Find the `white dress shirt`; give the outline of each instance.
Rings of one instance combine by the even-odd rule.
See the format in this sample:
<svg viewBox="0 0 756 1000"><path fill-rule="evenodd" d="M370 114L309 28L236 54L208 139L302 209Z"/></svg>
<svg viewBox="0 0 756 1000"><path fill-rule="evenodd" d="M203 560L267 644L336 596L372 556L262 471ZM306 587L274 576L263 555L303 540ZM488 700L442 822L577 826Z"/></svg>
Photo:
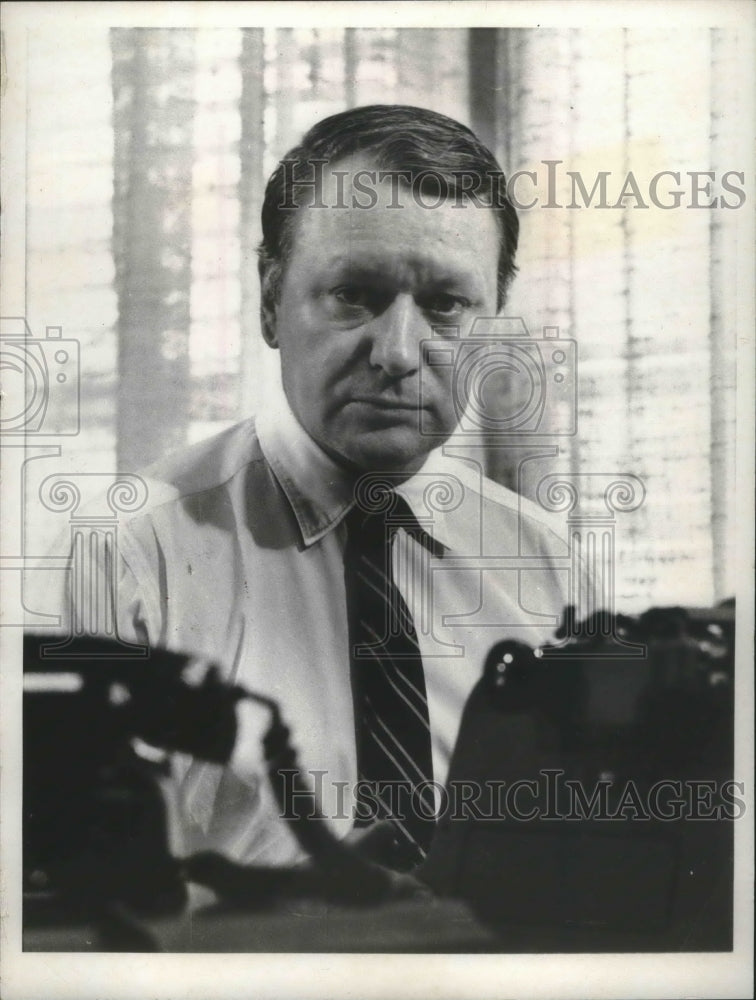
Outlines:
<svg viewBox="0 0 756 1000"><path fill-rule="evenodd" d="M354 501L352 479L317 446L299 424L282 398L253 421L246 421L143 473L150 495L146 506L119 523L117 563L117 618L120 637L210 658L234 682L279 701L303 770L311 776L333 829L342 836L352 828L352 787L357 777L343 566L346 515ZM414 617L425 672L435 780L445 781L465 701L482 670L486 654L495 642L507 636L534 645L550 637L567 600L569 563L566 543L556 523L537 506L485 478L475 460L459 457L449 443L431 454L421 470L398 488L423 526L445 549L439 558L401 530L394 538L394 577ZM244 863L291 864L303 856L275 803L265 775L260 740L267 716L249 703L241 703L239 736L232 761L226 768L182 757L177 760L177 783L181 832L173 845L176 850L216 849Z"/></svg>

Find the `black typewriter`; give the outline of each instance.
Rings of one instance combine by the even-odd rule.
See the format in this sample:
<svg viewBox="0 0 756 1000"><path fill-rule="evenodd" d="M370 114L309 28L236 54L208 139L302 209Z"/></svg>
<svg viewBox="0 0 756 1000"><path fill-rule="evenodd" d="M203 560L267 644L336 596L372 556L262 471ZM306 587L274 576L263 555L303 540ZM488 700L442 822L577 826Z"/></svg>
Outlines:
<svg viewBox="0 0 756 1000"><path fill-rule="evenodd" d="M482 676L465 707L447 784L448 797L421 877L437 892L467 899L480 919L495 927L512 951L650 951L729 950L732 946L733 821L744 813L743 786L733 781L734 718L734 603L703 611L674 608L654 609L636 618L600 613L577 625L569 608L552 644L534 650L515 642L500 642L489 652Z"/></svg>
<svg viewBox="0 0 756 1000"><path fill-rule="evenodd" d="M732 946L733 825L745 809L733 774L734 602L710 609L661 608L633 618L600 613L578 624L569 608L551 643L536 649L509 640L494 645L465 707L436 830L428 857L410 882L435 897L463 900L501 952L729 950ZM210 664L198 684L191 658L155 649L143 661L124 661L105 639L84 639L62 657L49 639L28 634L24 641L23 918L25 934L37 927L86 919L97 925L101 950L149 950L154 947L142 921L183 910L189 881L205 883L238 906L259 910L281 895L320 897L369 908L408 892L408 881L332 837L302 776L277 704L224 682ZM178 859L170 851L164 783L169 774L168 753L179 750L221 764L229 760L236 738L236 704L251 697L271 712L265 750L271 783L285 815L313 862L308 869L285 870L244 867L210 854Z"/></svg>

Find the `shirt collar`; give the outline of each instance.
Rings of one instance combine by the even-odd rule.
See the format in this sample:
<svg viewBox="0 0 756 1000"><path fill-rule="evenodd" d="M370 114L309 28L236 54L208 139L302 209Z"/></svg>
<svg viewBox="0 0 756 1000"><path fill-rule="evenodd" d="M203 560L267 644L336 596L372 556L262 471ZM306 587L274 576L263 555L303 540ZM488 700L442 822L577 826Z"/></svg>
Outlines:
<svg viewBox="0 0 756 1000"><path fill-rule="evenodd" d="M304 429L290 408L279 377L270 380L266 386L265 400L256 422L258 437L263 453L291 505L299 526L305 546L312 545L340 523L354 504L354 477L326 454ZM450 547L444 517L435 517L432 524L427 524L423 515L427 513L424 502L424 492L428 484L428 479L440 457L438 453L431 453L423 468L414 476L397 487L397 492L402 495L426 531L446 548Z"/></svg>
<svg viewBox="0 0 756 1000"><path fill-rule="evenodd" d="M256 422L260 446L280 485L291 504L306 546L313 544L341 521L353 504L353 479L325 453L306 432L294 415L280 385L269 387L262 411Z"/></svg>

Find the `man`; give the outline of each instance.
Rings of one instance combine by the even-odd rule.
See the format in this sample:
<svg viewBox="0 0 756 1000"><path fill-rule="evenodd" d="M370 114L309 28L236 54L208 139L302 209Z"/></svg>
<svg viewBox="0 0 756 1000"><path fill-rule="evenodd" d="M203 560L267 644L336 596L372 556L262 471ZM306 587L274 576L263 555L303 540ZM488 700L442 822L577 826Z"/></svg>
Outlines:
<svg viewBox="0 0 756 1000"><path fill-rule="evenodd" d="M227 677L280 702L304 771L310 774L333 829L340 837L376 818L395 823L396 867L412 868L427 850L434 790L444 783L464 704L493 642L507 635L533 644L548 637L565 602L564 545L540 509L484 478L479 464L449 444L465 397L456 381L463 343L475 319L498 314L514 269L518 224L495 159L467 128L443 116L418 108L373 106L348 111L318 123L278 167L266 190L260 263L263 337L281 356L281 386L273 386L258 416L146 473L149 504L119 527L117 607L120 637L207 656L221 665ZM232 764L224 769L189 759L180 764L180 799L186 822L184 850L212 847L246 863L288 864L302 857L267 788L260 746L261 722L251 707L241 709L241 732ZM399 805L380 788L407 784ZM377 530L372 514L389 514Z"/></svg>

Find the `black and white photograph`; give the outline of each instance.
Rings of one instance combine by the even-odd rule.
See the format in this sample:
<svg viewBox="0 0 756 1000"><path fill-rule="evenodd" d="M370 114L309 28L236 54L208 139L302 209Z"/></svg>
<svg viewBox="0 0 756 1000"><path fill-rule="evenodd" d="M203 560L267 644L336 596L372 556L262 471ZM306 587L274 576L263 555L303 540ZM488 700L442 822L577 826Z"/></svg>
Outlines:
<svg viewBox="0 0 756 1000"><path fill-rule="evenodd" d="M754 180L756 12L744 1L424 3L6 3L2 12L2 291L0 295L2 952L0 991L9 1000L187 998L740 997L753 995Z"/></svg>

